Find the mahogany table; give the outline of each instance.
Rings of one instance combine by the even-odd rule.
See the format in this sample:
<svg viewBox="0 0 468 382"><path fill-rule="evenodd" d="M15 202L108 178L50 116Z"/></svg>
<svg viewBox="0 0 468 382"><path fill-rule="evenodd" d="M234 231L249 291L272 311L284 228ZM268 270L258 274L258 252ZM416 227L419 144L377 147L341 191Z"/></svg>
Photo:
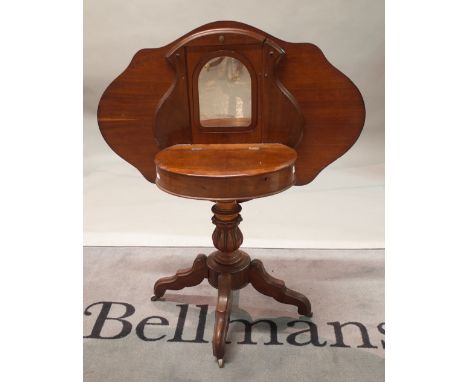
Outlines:
<svg viewBox="0 0 468 382"><path fill-rule="evenodd" d="M205 278L218 292L213 340L213 353L220 367L224 365L225 345L231 308L232 292L250 283L258 291L282 303L296 306L300 315L312 316L310 302L305 296L286 287L284 282L267 274L260 260L251 260L247 253L239 250L244 238L239 228L241 207L240 203L284 191L290 187L308 184L329 164L345 153L356 141L363 127L365 116L363 99L357 87L342 73L330 64L317 46L311 44L285 42L260 30L242 23L223 21L201 26L164 47L139 50L123 73L108 86L99 103L98 120L102 136L115 152L138 169L147 180L156 184L161 190L180 197L214 201L212 221L216 227L212 235L215 251L208 256L198 254L191 268L180 270L173 276L160 279L155 282L153 300L161 298L167 290L176 290L200 284Z"/></svg>

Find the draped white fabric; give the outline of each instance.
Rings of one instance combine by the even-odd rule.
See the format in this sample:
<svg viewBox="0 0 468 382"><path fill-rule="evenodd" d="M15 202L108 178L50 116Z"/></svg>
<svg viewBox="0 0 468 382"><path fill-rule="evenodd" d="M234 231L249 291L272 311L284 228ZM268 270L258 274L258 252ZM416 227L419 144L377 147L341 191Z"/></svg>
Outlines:
<svg viewBox="0 0 468 382"><path fill-rule="evenodd" d="M311 42L319 46L332 64L352 79L363 95L367 110L365 126L360 138L350 151L322 172L313 183L302 187L295 187L279 195L244 203L242 228L245 235L245 245L253 247L366 248L384 247L384 44L383 1L361 0L356 3L343 0L331 1L295 1L293 7L289 1L265 2L260 1L234 3L227 6L218 2L165 2L155 5L154 1L144 0L133 1L111 0L90 1L85 0L84 73L85 126L84 133L84 244L92 245L210 246L212 229L210 203L182 199L165 194L149 183L130 165L121 159L106 145L99 132L96 120L96 111L99 98L108 84L125 69L134 53L140 49L163 46L189 31L205 23L219 19L237 20L257 27L279 38L293 42Z"/></svg>

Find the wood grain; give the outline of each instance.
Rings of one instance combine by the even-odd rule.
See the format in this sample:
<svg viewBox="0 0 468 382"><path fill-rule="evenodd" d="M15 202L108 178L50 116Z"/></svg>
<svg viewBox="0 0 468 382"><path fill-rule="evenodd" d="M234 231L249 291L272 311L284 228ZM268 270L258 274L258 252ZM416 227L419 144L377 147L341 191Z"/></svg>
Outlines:
<svg viewBox="0 0 468 382"><path fill-rule="evenodd" d="M256 290L280 302L296 306L301 315L312 316L310 301L303 295L286 287L284 282L269 275L259 260L253 260L239 248L244 240L238 224L242 221L239 202L280 192L293 185L303 185L312 181L325 167L345 153L355 142L362 130L365 118L365 109L362 95L350 79L329 63L319 48L312 44L285 42L249 25L230 21L219 21L201 26L164 47L141 50L135 55L127 69L110 84L103 94L98 107L98 122L103 137L115 152L138 169L148 181L156 183L163 190L178 196L215 201L213 221L216 227L211 237L217 250L208 256L199 255L191 268L178 271L174 276L162 278L155 283L153 300L162 297L167 289L176 290L199 284L206 278L218 291L213 340L213 352L222 367L225 350L225 341L229 323L232 290L241 289L250 282ZM204 128L199 122L197 75L208 60L222 56L229 56L240 60L248 70L252 80L252 116L250 121L209 120Z"/></svg>
<svg viewBox="0 0 468 382"><path fill-rule="evenodd" d="M218 298L216 307L214 333L213 332L212 344L213 354L217 359L221 361L220 366L221 368L223 365L223 360L225 352L225 346L227 333L229 326L232 302L231 274L225 273L218 276Z"/></svg>
<svg viewBox="0 0 468 382"><path fill-rule="evenodd" d="M265 295L272 297L279 302L297 306L299 314L311 317L312 315L310 301L302 294L286 287L284 281L275 278L268 274L265 269L262 262L256 259L251 262L250 266L249 281L256 290Z"/></svg>
<svg viewBox="0 0 468 382"><path fill-rule="evenodd" d="M157 175L156 185L165 191L178 196L198 199L217 200L246 200L273 194L285 190L294 184L294 163L296 159L295 150L280 144L196 144L192 145L178 145L172 146L158 153L155 158Z"/></svg>
<svg viewBox="0 0 468 382"><path fill-rule="evenodd" d="M151 301L155 301L163 296L167 290L179 290L188 287L195 286L201 283L204 279L208 277L207 256L203 254L199 254L196 258L191 268L184 269L177 271L174 276L166 277L159 279L154 286L154 295Z"/></svg>
<svg viewBox="0 0 468 382"><path fill-rule="evenodd" d="M364 102L360 92L350 79L329 63L320 49L314 44L285 42L258 29L238 22L222 21L204 25L188 33L165 47L141 50L135 55L127 69L111 83L102 96L98 110L98 121L103 137L116 153L136 167L150 182L155 182L156 171L153 159L156 153L167 145L193 142L190 101L193 97L188 93L187 75L169 59L174 54L186 54L190 49L229 50L240 51L250 44L260 46L267 41L279 49L275 54L275 65L269 64L262 49L261 62L252 53L248 58L256 72L259 84L268 84L265 75L274 76L273 84L280 86L292 107L275 106L279 101L270 85L258 86L259 99L256 120L262 129L262 136L220 132L210 135L208 143L259 142L272 142L283 143L295 148L298 156L296 163L296 185L304 185L313 180L322 169L345 153L357 139L363 127L365 116ZM301 135L297 138L297 123L288 123L288 115L294 115L293 109L300 109L300 118L291 117L291 121L302 121ZM171 89L176 89L175 95L179 95L164 107L164 97L171 95ZM273 105L263 103L264 96L273 98ZM158 109L167 107L166 111L156 118ZM188 102L179 102L186 96ZM269 131L268 120L273 121Z"/></svg>

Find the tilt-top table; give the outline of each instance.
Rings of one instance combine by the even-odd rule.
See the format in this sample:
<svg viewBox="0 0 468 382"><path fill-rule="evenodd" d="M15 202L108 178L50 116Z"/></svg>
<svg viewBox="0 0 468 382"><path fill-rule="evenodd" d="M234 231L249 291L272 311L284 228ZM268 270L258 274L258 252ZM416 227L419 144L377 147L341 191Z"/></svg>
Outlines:
<svg viewBox="0 0 468 382"><path fill-rule="evenodd" d="M310 302L305 296L286 287L284 282L267 274L260 260L251 260L247 253L239 250L244 238L239 228L241 203L282 192L293 186L308 184L329 164L345 153L355 142L363 128L365 112L362 96L354 84L343 74L331 65L315 45L303 43L288 43L242 23L223 21L202 26L162 48L139 50L125 71L111 83L102 96L98 110L98 120L102 135L115 152L138 169L147 180L156 184L161 190L180 197L214 201L212 221L215 227L212 237L216 250L208 256L198 254L191 268L180 270L173 276L159 279L154 286L154 301L162 297L167 290L177 290L199 284L205 279L218 290L215 325L213 337L213 353L221 368L224 363L226 335L228 330L233 290L240 289L250 283L258 291L282 303L297 306L299 315L312 316Z"/></svg>

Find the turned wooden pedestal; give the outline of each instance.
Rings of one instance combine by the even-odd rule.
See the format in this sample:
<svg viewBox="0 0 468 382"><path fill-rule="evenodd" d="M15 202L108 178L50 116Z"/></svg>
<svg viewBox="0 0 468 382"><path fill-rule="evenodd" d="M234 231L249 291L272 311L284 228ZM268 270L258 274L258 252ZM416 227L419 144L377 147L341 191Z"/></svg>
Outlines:
<svg viewBox="0 0 468 382"><path fill-rule="evenodd" d="M127 68L105 90L98 107L98 122L103 137L116 153L137 168L146 179L168 193L181 197L213 201L214 225L213 242L217 251L207 256L199 254L191 268L179 271L176 275L158 280L154 289L154 299L162 297L167 289L175 290L199 284L205 277L219 292L212 350L222 366L231 302L231 292L250 283L259 291L281 302L297 306L300 314L311 315L310 304L306 297L285 287L284 282L268 275L259 260L251 260L245 252L238 250L243 240L238 226L241 220L239 203L279 193L291 187L310 183L324 168L342 155L353 145L363 128L365 113L363 98L350 79L330 64L318 47L312 44L286 42L249 25L230 21L220 21L201 26L164 47L139 50ZM235 103L235 113L230 109Z"/></svg>
<svg viewBox="0 0 468 382"><path fill-rule="evenodd" d="M215 324L212 342L213 352L221 368L224 363L225 345L230 317L233 290L241 289L249 283L258 291L263 294L272 297L279 302L297 306L299 315L312 316L310 301L305 296L286 287L284 282L269 275L265 270L260 260L251 260L248 254L239 249L243 240L243 236L238 226L242 219L240 215L241 207L236 201L218 201L212 208L214 215L212 220L216 227L212 235L213 243L217 250L208 256L200 254L196 258L191 268L180 270L173 276L162 278L155 282L153 301L163 296L167 290L179 290L183 288L198 285L206 278L212 286L218 289L218 299L216 309Z"/></svg>

